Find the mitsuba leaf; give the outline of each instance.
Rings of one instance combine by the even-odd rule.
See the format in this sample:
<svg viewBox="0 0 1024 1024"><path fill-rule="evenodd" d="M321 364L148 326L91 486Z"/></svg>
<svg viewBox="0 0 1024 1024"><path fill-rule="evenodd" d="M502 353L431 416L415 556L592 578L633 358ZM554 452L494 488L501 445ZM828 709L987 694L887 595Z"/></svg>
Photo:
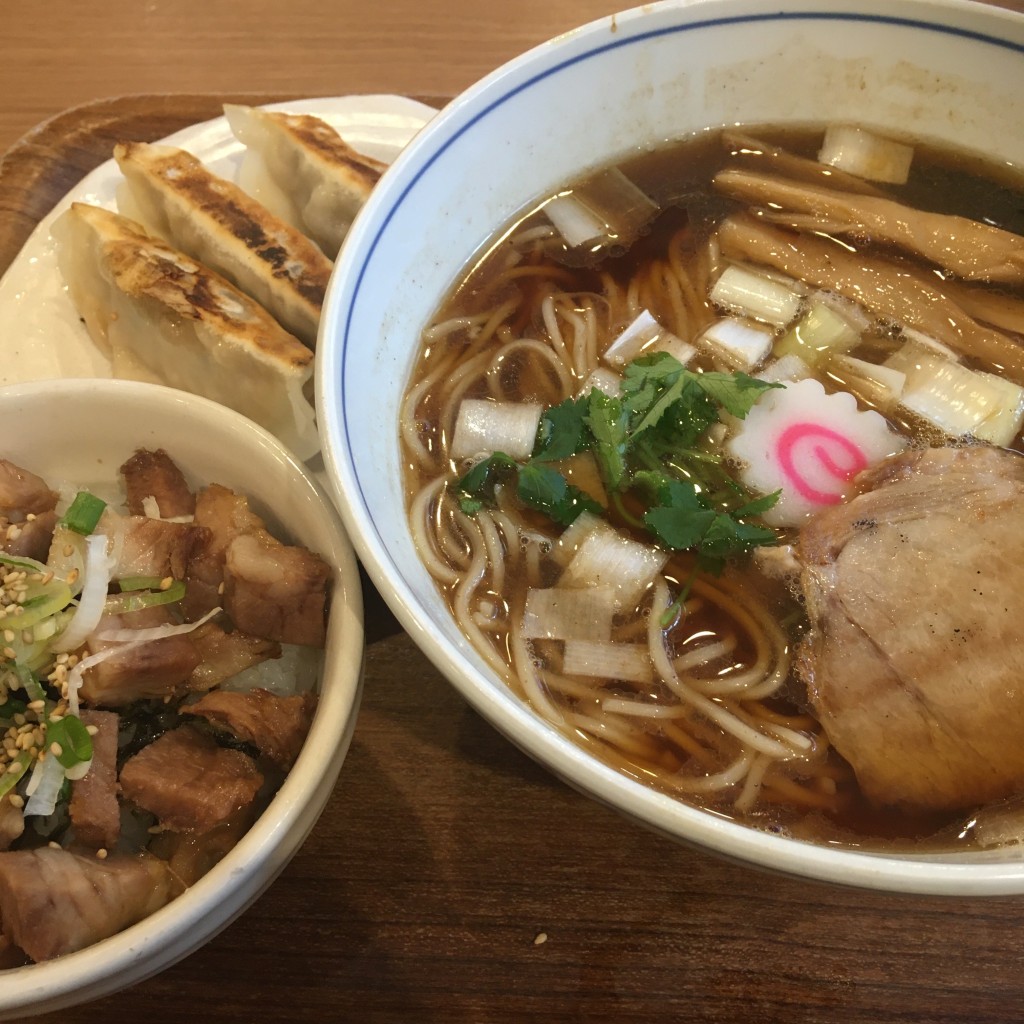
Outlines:
<svg viewBox="0 0 1024 1024"><path fill-rule="evenodd" d="M741 372L731 373L707 372L693 375L698 385L712 400L725 409L727 413L738 418L745 418L750 409L764 391L771 389L784 387L782 383L761 381Z"/></svg>
<svg viewBox="0 0 1024 1024"><path fill-rule="evenodd" d="M559 461L576 454L590 446L592 438L586 419L589 411L590 396L568 399L546 411L541 418L536 446L532 457L533 461L550 462Z"/></svg>
<svg viewBox="0 0 1024 1024"><path fill-rule="evenodd" d="M485 504L493 504L495 500L495 488L499 483L511 480L518 469L518 463L505 453L497 452L477 463L462 477L452 485L452 489L459 499L460 508L468 515L473 515Z"/></svg>
<svg viewBox="0 0 1024 1024"><path fill-rule="evenodd" d="M527 505L544 513L557 523L568 527L584 510L600 515L604 510L580 489L568 483L558 471L542 464L529 463L519 469L517 489L518 498Z"/></svg>
<svg viewBox="0 0 1024 1024"><path fill-rule="evenodd" d="M606 485L612 492L621 489L626 476L626 465L625 458L629 434L629 415L622 402L595 389L588 398L588 411L585 421L594 439L594 453Z"/></svg>

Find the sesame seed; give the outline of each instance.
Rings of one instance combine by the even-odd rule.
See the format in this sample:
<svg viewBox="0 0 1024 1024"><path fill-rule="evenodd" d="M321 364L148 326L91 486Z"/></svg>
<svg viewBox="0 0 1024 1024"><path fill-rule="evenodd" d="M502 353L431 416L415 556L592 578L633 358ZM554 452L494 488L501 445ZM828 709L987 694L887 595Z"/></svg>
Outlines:
<svg viewBox="0 0 1024 1024"><path fill-rule="evenodd" d="M173 576L169 576L164 578L160 581L159 588L162 591L166 591L173 585L174 581Z"/></svg>
<svg viewBox="0 0 1024 1024"><path fill-rule="evenodd" d="M17 762L13 762L6 769L7 773L13 774L20 771L21 765Z"/></svg>
<svg viewBox="0 0 1024 1024"><path fill-rule="evenodd" d="M63 747L57 742L55 741L50 744L49 750L54 756L59 758L63 752Z"/></svg>
<svg viewBox="0 0 1024 1024"><path fill-rule="evenodd" d="M68 574L66 582L70 585L72 585L77 581L80 574L78 568L73 568Z"/></svg>
<svg viewBox="0 0 1024 1024"><path fill-rule="evenodd" d="M15 632L10 629L5 629L3 633L4 640L9 643L13 642L16 636Z"/></svg>
<svg viewBox="0 0 1024 1024"><path fill-rule="evenodd" d="M93 725L87 725L86 730L90 736L96 736L99 730L97 726ZM51 716L52 721L53 716Z"/></svg>
<svg viewBox="0 0 1024 1024"><path fill-rule="evenodd" d="M8 798L10 803L15 807L20 809L20 808L24 807L25 802L22 796L16 793L10 793Z"/></svg>
<svg viewBox="0 0 1024 1024"><path fill-rule="evenodd" d="M104 848L101 848L96 851L96 857L100 859L106 859L108 855L108 851Z"/></svg>
<svg viewBox="0 0 1024 1024"><path fill-rule="evenodd" d="M5 659L14 660L16 657L16 652L11 646L7 645L1 651Z"/></svg>
<svg viewBox="0 0 1024 1024"><path fill-rule="evenodd" d="M55 841L51 841L47 844L49 848L54 849L61 849L60 844Z"/></svg>

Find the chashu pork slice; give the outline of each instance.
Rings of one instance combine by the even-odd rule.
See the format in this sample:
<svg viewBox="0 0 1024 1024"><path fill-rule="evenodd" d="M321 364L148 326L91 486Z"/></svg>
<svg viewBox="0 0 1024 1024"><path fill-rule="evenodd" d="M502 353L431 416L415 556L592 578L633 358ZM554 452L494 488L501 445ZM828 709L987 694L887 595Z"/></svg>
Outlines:
<svg viewBox="0 0 1024 1024"><path fill-rule="evenodd" d="M1024 458L998 448L978 446L908 451L881 464L858 481L863 493L815 517L802 529L797 550L812 629L800 656L811 700L833 745L850 762L865 793L878 803L916 809L947 810L973 807L1024 790L1024 592L1024 532L1020 529L1024 495Z"/></svg>
<svg viewBox="0 0 1024 1024"><path fill-rule="evenodd" d="M270 312L285 328L309 346L315 346L319 318L332 263L311 240L272 213L229 180L214 175L192 154L173 147L143 143L125 143L115 146L114 155L128 186L119 197L119 209L140 221L150 231L225 277Z"/></svg>
<svg viewBox="0 0 1024 1024"><path fill-rule="evenodd" d="M224 110L232 132L247 148L240 174L252 178L254 192L271 210L314 240L328 257L334 259L357 212L366 201L386 167L384 163L359 153L346 143L339 133L322 119L310 115L279 112L244 106L226 104Z"/></svg>
<svg viewBox="0 0 1024 1024"><path fill-rule="evenodd" d="M319 450L313 408L304 391L312 376L313 353L279 325L267 311L228 282L187 255L146 234L140 224L98 207L76 202L53 225L59 264L72 300L93 341L111 359L114 376L158 382L208 398L239 411L275 434L303 460Z"/></svg>
<svg viewBox="0 0 1024 1024"><path fill-rule="evenodd" d="M37 962L74 952L118 932L159 909L180 893L182 888L164 861L149 855L114 855L104 859L48 847L0 853L0 923L3 935Z"/></svg>

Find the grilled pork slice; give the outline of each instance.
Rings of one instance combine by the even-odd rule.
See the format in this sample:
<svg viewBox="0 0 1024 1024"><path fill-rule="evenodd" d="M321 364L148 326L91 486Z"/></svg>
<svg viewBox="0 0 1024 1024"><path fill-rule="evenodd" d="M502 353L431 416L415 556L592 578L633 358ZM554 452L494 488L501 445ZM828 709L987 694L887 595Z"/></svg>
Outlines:
<svg viewBox="0 0 1024 1024"><path fill-rule="evenodd" d="M1024 458L999 449L978 446L909 451L885 462L858 480L864 493L815 517L801 532L798 550L812 631L801 656L810 698L834 747L852 764L863 790L878 803L925 809L966 809L1024 789L1024 686L1024 621L1020 609L1024 585L1024 532L1020 528L1020 510L1024 501Z"/></svg>
<svg viewBox="0 0 1024 1024"><path fill-rule="evenodd" d="M202 527L193 524L170 522L137 515L121 516L107 509L101 518L97 531L115 539L115 549L119 552L114 578L137 576L183 579L193 552L203 539Z"/></svg>
<svg viewBox="0 0 1024 1024"><path fill-rule="evenodd" d="M197 494L195 510L195 523L207 531L191 558L186 577L187 590L182 605L182 611L187 621L194 621L221 604L224 579L225 552L235 537L252 529L264 527L262 520L249 509L247 499L218 484L211 484Z"/></svg>
<svg viewBox="0 0 1024 1024"><path fill-rule="evenodd" d="M200 663L201 656L190 633L162 637L123 650L84 670L80 696L86 703L103 707L121 707L138 700L166 698L188 692L191 676ZM96 637L109 629L141 629L163 625L172 621L170 614L164 607L157 606L120 616L107 616L102 619L95 634L86 642L91 655L112 647L123 646L118 642L101 640Z"/></svg>
<svg viewBox="0 0 1024 1024"><path fill-rule="evenodd" d="M97 848L112 848L117 842L120 835L120 809L118 801L117 764L119 716L115 713L96 710L81 710L79 717L86 726L94 726L97 731L92 735L93 754L89 770L84 777L73 782L69 811L76 841Z"/></svg>
<svg viewBox="0 0 1024 1024"><path fill-rule="evenodd" d="M54 509L58 499L58 494L50 489L41 478L5 459L0 459L0 512L9 518L15 513L14 518L23 518L29 514L36 514Z"/></svg>
<svg viewBox="0 0 1024 1024"><path fill-rule="evenodd" d="M186 580L187 590L182 609L186 619L192 622L214 607L223 606L236 627L246 634L282 643L322 646L325 641L327 597L330 569L322 559L303 548L284 545L267 532L261 519L251 511L245 498L221 486L212 484L197 495L195 522L208 532L190 561Z"/></svg>
<svg viewBox="0 0 1024 1024"><path fill-rule="evenodd" d="M229 633L212 621L201 626L190 635L201 660L189 679L188 688L192 691L208 691L233 676L263 661L280 658L282 651L279 643L248 635L237 630Z"/></svg>
<svg viewBox="0 0 1024 1024"><path fill-rule="evenodd" d="M165 734L124 763L120 777L123 796L155 816L164 827L176 831L204 833L225 821L233 814L252 803L263 781L263 777L250 757L239 751L222 748L209 736L189 724Z"/></svg>
<svg viewBox="0 0 1024 1024"><path fill-rule="evenodd" d="M0 919L5 937L19 947L34 961L43 961L81 949L118 932L156 911L179 893L180 887L163 861L148 855L116 855L101 859L49 847L0 854Z"/></svg>
<svg viewBox="0 0 1024 1024"><path fill-rule="evenodd" d="M325 641L327 585L331 570L321 558L304 548L283 545L264 530L255 530L234 539L225 555L225 608L232 621L243 631L285 643L322 647Z"/></svg>
<svg viewBox="0 0 1024 1024"><path fill-rule="evenodd" d="M150 847L151 852L166 862L174 876L185 886L191 886L204 876L237 845L247 832L256 819L256 805L251 805L237 812L209 831L201 834L165 831L154 837Z"/></svg>
<svg viewBox="0 0 1024 1024"><path fill-rule="evenodd" d="M279 696L264 689L255 689L250 691L219 691L208 693L197 702L183 707L181 712L202 717L216 726L223 727L240 740L252 743L259 751L285 770L290 768L298 756L310 727L317 700L313 693L289 696Z"/></svg>
<svg viewBox="0 0 1024 1024"><path fill-rule="evenodd" d="M311 347L315 344L321 308L332 265L316 245L290 225L276 217L229 180L213 175L191 153L169 146L140 143L117 144L113 152L131 193L127 211L148 229L229 280L267 310L291 333Z"/></svg>
<svg viewBox="0 0 1024 1024"><path fill-rule="evenodd" d="M53 509L32 515L31 519L6 523L0 518L0 547L5 553L17 557L28 557L43 562L47 560L54 529L57 522L57 514Z"/></svg>
<svg viewBox="0 0 1024 1024"><path fill-rule="evenodd" d="M0 851L5 851L21 836L24 830L24 817L22 809L17 807L6 798L0 798Z"/></svg>
<svg viewBox="0 0 1024 1024"><path fill-rule="evenodd" d="M147 499L152 499L156 504L159 518L168 519L193 515L195 506L195 498L179 468L164 449L151 450L139 449L120 468L126 489L128 511L135 516L147 515Z"/></svg>

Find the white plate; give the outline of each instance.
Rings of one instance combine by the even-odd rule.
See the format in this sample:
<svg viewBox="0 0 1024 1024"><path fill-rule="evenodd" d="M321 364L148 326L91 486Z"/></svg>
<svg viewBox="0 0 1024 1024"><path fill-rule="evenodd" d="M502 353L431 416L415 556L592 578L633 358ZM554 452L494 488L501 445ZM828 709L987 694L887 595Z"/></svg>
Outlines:
<svg viewBox="0 0 1024 1024"><path fill-rule="evenodd" d="M89 202L116 211L116 190L123 178L112 158L81 180L38 225L0 281L0 337L5 355L0 365L0 385L56 378L111 377L110 362L95 348L70 301L59 270L49 225L74 202ZM268 105L267 109L315 115L330 123L358 151L389 163L436 111L430 107L404 97L388 95L367 95L303 100ZM221 117L180 130L162 141L189 151L217 175L236 180L245 149L231 133L225 118Z"/></svg>

